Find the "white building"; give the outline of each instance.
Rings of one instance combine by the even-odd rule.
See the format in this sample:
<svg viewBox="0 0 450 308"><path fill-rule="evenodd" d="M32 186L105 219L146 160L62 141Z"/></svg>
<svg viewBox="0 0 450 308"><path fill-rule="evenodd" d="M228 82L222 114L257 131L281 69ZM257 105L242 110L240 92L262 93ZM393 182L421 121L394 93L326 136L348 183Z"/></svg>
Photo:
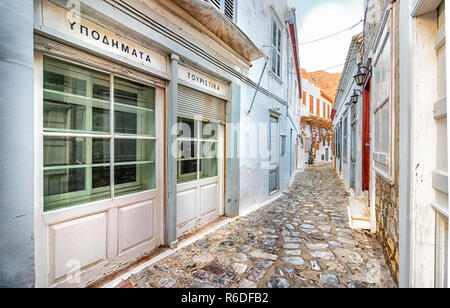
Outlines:
<svg viewBox="0 0 450 308"><path fill-rule="evenodd" d="M353 191L356 196L363 196L362 181L362 99L358 99L356 103L351 102L354 91L359 89L355 83L354 76L357 72L359 68L355 65L359 60L361 47L363 40L363 33L353 36L349 50L336 96L334 108L333 125L335 127L336 161L336 169L338 173L343 179L347 186Z"/></svg>
<svg viewBox="0 0 450 308"><path fill-rule="evenodd" d="M331 121L331 113L333 106L333 100L325 94L321 89L307 79L302 78L302 100L299 109L299 113L300 123L302 118L314 118L321 119L325 121ZM302 169L309 163L310 151L313 147L315 158L315 163L329 162L333 161L332 142L332 138L327 138L323 140L314 140L311 130L309 125L304 125L301 129L301 141L299 144L299 151L298 168ZM323 130L322 135L331 133Z"/></svg>

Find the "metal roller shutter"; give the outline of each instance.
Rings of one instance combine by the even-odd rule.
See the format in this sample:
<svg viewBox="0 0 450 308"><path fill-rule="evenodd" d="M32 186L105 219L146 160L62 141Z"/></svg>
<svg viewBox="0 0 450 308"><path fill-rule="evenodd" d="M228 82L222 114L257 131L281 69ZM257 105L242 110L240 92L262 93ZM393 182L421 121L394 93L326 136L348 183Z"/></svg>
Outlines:
<svg viewBox="0 0 450 308"><path fill-rule="evenodd" d="M200 116L207 119L211 121L216 121L220 123L226 123L226 101L220 99L186 87L179 85L178 88L178 114L181 116L191 117L192 118Z"/></svg>

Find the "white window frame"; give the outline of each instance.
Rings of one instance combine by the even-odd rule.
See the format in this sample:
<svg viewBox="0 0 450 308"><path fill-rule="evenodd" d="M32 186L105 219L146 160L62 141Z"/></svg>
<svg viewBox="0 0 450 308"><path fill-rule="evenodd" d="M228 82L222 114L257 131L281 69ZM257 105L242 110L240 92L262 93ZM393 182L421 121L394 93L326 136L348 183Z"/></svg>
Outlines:
<svg viewBox="0 0 450 308"><path fill-rule="evenodd" d="M137 187L140 185L139 174L140 171L138 167L136 172L137 181L123 184L116 185L114 175L115 166L122 164L115 162L114 151L114 141L120 139L148 140L155 142L155 147L157 147L160 141L158 137L157 131L155 131L155 136L126 135L114 132L115 114L114 90L116 86L114 82L115 78L137 83L157 89L156 86L144 80L139 80L125 76L109 71L100 69L88 63L77 61L49 53L40 53L42 60L46 57L84 68L101 73L109 75L110 99L110 132L106 133L93 133L65 132L59 132L45 131L42 125L43 122L39 123L39 128L41 135L40 149L44 148L43 137L78 137L90 139L102 139L110 141L110 162L107 164L110 168L110 185L107 189L103 188L90 189L95 193L100 192L107 192L109 189L109 196L101 200L77 204L57 209L56 212L67 211L78 208L93 205L104 202L111 202L117 199L133 198L135 196L155 193L158 189L157 181L158 173L157 163L155 160L155 175L156 187L154 188L139 192L133 192L125 195L115 196L119 193L132 187ZM87 190L82 191L74 192L45 197L42 194L42 212L46 214L50 214L56 210L44 211L44 200L52 201L56 200L61 196L68 199L75 198ZM44 166L42 165L40 176L43 185L44 177ZM39 103L39 107L43 110L43 99ZM160 129L155 121L156 130ZM41 92L45 89L42 87ZM155 148L155 151L159 150Z"/></svg>
<svg viewBox="0 0 450 308"><path fill-rule="evenodd" d="M214 179L220 176L219 164L220 164L219 150L220 134L219 132L221 124L213 122L209 122L201 118L190 117L188 116L178 115L179 118L189 119L194 121L194 129L198 133L194 133L194 137L185 137L181 136L177 138L177 142L191 142L195 144L194 149L197 153L194 153L194 158L177 158L177 185L187 184L198 181L208 179ZM217 175L208 177L201 177L203 170L201 170L201 163L202 159L217 159ZM180 163L181 161L197 160L197 168L196 172L185 174L181 174ZM209 138L204 138L203 133L202 127L203 123L209 123L217 125L217 130L214 136ZM215 156L204 157L202 151L202 143L215 143ZM197 179L185 180L191 178L189 177L195 174ZM178 144L179 155L181 154L181 150ZM179 131L183 128L179 127ZM182 182L178 182L179 179Z"/></svg>
<svg viewBox="0 0 450 308"><path fill-rule="evenodd" d="M376 174L383 178L391 184L394 184L394 148L393 139L395 126L394 119L394 90L393 83L395 71L394 69L393 60L395 57L393 42L393 34L391 30L393 21L391 16L392 14L392 6L389 5L384 15L381 28L378 30L374 46L372 50L374 60L372 69L374 77L372 79L375 84L376 78L376 68L389 39L390 54L389 61L390 70L388 91L385 96L381 96L381 91L378 89L382 86L373 84L373 88L379 92L377 93L373 93L372 97L373 101L371 102L372 110L372 123L374 123L373 137L374 143L372 159L373 161L372 167ZM388 142L389 146L389 153L376 152L378 139L376 140L377 134L376 117L378 113L382 111L386 104L389 104L389 138ZM387 170L383 170L375 165L380 164L385 166ZM380 129L382 129L382 125L380 125Z"/></svg>

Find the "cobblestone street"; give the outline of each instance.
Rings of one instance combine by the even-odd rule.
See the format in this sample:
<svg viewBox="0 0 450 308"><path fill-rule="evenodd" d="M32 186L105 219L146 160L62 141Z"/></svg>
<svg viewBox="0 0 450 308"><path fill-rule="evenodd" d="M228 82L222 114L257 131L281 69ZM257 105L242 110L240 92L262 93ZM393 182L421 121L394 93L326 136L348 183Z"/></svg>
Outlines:
<svg viewBox="0 0 450 308"><path fill-rule="evenodd" d="M335 287L343 288L376 287L396 287L385 263L381 247L375 237L368 232L353 231L348 228L347 207L349 196L341 182L329 164L307 168L304 172L298 174L290 190L279 199L268 206L247 216L238 219L199 241L173 254L121 283L120 287L151 288L228 288L232 287L245 288L259 287L264 288Z"/></svg>

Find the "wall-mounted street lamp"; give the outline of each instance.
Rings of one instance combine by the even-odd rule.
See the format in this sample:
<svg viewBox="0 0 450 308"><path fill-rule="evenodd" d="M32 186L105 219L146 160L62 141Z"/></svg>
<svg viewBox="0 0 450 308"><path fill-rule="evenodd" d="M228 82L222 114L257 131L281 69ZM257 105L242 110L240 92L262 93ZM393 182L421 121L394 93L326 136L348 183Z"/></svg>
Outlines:
<svg viewBox="0 0 450 308"><path fill-rule="evenodd" d="M363 95L361 94L363 93L359 90L356 90L355 88L354 93L351 97L351 101L353 104L357 104L359 99L359 95ZM359 91L359 94L358 93Z"/></svg>
<svg viewBox="0 0 450 308"><path fill-rule="evenodd" d="M360 62L358 65L358 71L356 75L355 74L354 79L357 85L360 87L364 84L367 75L368 74L362 71L363 68L367 70L369 72L371 71L371 67L370 66L368 67L362 66L362 65Z"/></svg>

